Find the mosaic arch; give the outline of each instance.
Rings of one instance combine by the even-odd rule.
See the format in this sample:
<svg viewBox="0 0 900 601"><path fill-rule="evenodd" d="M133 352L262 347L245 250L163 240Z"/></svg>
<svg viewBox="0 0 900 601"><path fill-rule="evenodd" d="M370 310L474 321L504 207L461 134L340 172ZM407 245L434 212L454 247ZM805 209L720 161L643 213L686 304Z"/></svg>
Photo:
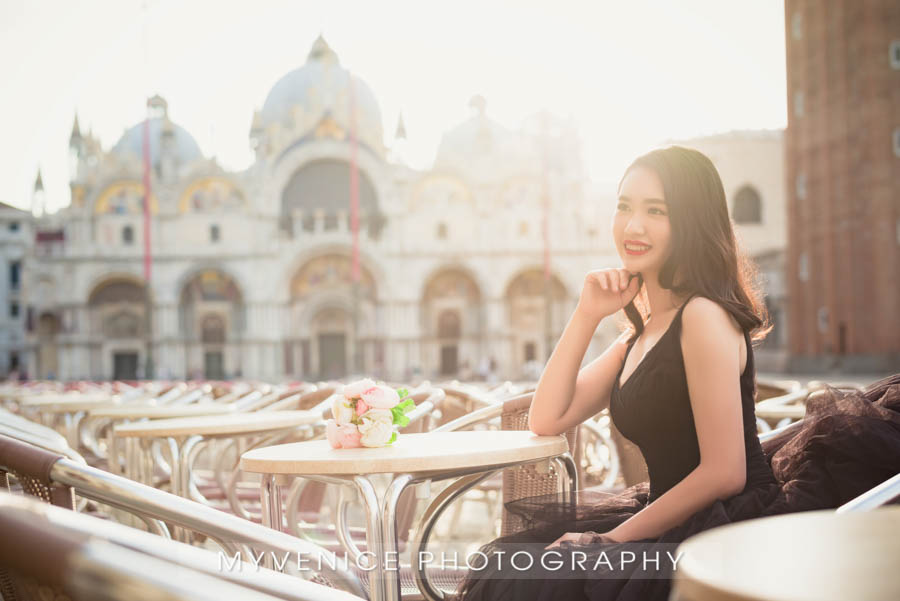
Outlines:
<svg viewBox="0 0 900 601"><path fill-rule="evenodd" d="M410 210L433 209L450 210L474 207L473 196L467 185L460 179L454 176L434 174L425 176L415 184L411 198L412 199Z"/></svg>
<svg viewBox="0 0 900 601"><path fill-rule="evenodd" d="M245 206L245 197L242 191L232 182L226 178L220 177L205 177L192 182L181 195L178 204L179 213L213 211L239 209Z"/></svg>
<svg viewBox="0 0 900 601"><path fill-rule="evenodd" d="M126 215L143 214L144 186L140 181L122 181L108 185L98 197L94 204L94 214L115 214ZM151 191L150 202L150 209L152 214L158 214L158 199Z"/></svg>
<svg viewBox="0 0 900 601"><path fill-rule="evenodd" d="M345 291L349 294L352 290L351 263L351 257L339 254L329 254L313 258L300 267L292 279L290 287L290 297L295 301L309 298L313 294L324 292ZM376 299L376 290L374 280L369 272L364 266L360 264L360 297L372 301Z"/></svg>

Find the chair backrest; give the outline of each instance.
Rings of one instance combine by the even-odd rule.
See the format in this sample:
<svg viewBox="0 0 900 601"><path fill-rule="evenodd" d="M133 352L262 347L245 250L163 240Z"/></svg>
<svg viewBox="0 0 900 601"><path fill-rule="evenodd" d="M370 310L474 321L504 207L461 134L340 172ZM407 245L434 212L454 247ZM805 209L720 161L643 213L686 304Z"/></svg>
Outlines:
<svg viewBox="0 0 900 601"><path fill-rule="evenodd" d="M0 541L0 566L8 573L3 592L5 601L68 599L87 601L123 601L137 597L146 598L200 601L228 599L263 601L360 601L358 597L264 569L259 570L247 563L240 564L240 570L218 569L224 564L216 553L147 534L119 524L35 503L26 499L0 493L0 531L11 534Z"/></svg>
<svg viewBox="0 0 900 601"><path fill-rule="evenodd" d="M526 497L557 493L559 489L560 475L552 470L542 474L533 464L503 470L502 494L504 506L501 524L501 535L505 536L523 530L524 524L522 518L507 511L505 507L506 503ZM501 430L528 430L528 416L534 393L528 392L513 397L503 402L501 417ZM564 433L570 450L578 450L577 437L577 425ZM574 457L576 465L580 467L580 457Z"/></svg>
<svg viewBox="0 0 900 601"><path fill-rule="evenodd" d="M74 494L71 487L54 482L50 475L51 467L64 456L33 445L24 443L11 437L0 434L0 488L10 489L9 474L13 475L26 493L51 504L74 509Z"/></svg>
<svg viewBox="0 0 900 601"><path fill-rule="evenodd" d="M359 596L363 596L363 588L357 576L340 564L332 565L328 552L316 545L189 500L65 458L60 455L47 452L10 437L0 436L0 471L27 474L37 481L37 486L58 487L71 497L73 491L84 497L115 507L145 519L162 520L205 535L225 548L245 546L275 552L281 557L286 553L303 555L311 559L309 565L322 566L322 571L303 573L306 578L322 577L339 588ZM55 498L38 490L40 498L51 503Z"/></svg>
<svg viewBox="0 0 900 601"><path fill-rule="evenodd" d="M0 492L0 530L3 534L0 538L0 597L5 601L27 601L45 599L70 599L63 588L67 567L68 558L79 549L86 537L74 537L69 533L56 532L49 528L42 527L27 515L20 515L3 504L4 498L12 496L8 493Z"/></svg>

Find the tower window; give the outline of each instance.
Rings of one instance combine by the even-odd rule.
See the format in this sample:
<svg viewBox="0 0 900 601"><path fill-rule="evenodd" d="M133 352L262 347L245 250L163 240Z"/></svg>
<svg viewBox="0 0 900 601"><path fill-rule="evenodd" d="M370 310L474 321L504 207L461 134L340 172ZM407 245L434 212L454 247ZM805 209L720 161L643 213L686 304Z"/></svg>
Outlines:
<svg viewBox="0 0 900 601"><path fill-rule="evenodd" d="M807 183L805 173L801 173L796 176L795 183L795 189L797 198L801 200L805 199L807 195Z"/></svg>
<svg viewBox="0 0 900 601"><path fill-rule="evenodd" d="M121 236L123 244L130 245L134 242L134 234L133 227L129 225L122 227Z"/></svg>
<svg viewBox="0 0 900 601"><path fill-rule="evenodd" d="M797 12L792 16L791 23L792 35L793 39L798 40L803 39L803 18L802 13Z"/></svg>
<svg viewBox="0 0 900 601"><path fill-rule="evenodd" d="M794 95L794 115L797 117L801 117L805 115L805 95L803 91L796 91Z"/></svg>
<svg viewBox="0 0 900 601"><path fill-rule="evenodd" d="M20 285L21 279L21 262L17 261L14 261L9 264L9 280L10 288L14 290L18 289Z"/></svg>
<svg viewBox="0 0 900 601"><path fill-rule="evenodd" d="M210 240L212 243L216 243L220 241L220 228L218 224L214 224L210 226Z"/></svg>
<svg viewBox="0 0 900 601"><path fill-rule="evenodd" d="M9 222L8 227L9 231L14 232L18 231L20 229L20 225L18 221L13 221Z"/></svg>
<svg viewBox="0 0 900 601"><path fill-rule="evenodd" d="M20 310L18 302L11 302L9 306L9 314L11 318L18 318Z"/></svg>
<svg viewBox="0 0 900 601"><path fill-rule="evenodd" d="M737 193L733 205L732 215L735 223L744 224L757 224L761 223L761 199L756 189L751 186L743 186Z"/></svg>
<svg viewBox="0 0 900 601"><path fill-rule="evenodd" d="M447 239L447 228L446 224L442 222L437 224L437 230L436 235L438 239Z"/></svg>
<svg viewBox="0 0 900 601"><path fill-rule="evenodd" d="M900 40L893 40L890 45L890 64L892 68L896 70L900 70Z"/></svg>

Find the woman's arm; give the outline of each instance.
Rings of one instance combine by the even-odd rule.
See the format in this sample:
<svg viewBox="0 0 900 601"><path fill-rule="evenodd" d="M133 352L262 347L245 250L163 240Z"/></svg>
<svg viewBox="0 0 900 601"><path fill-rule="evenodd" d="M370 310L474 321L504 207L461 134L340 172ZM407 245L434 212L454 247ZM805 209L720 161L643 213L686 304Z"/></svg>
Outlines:
<svg viewBox="0 0 900 601"><path fill-rule="evenodd" d="M719 499L727 499L743 490L746 480L746 468L740 384L740 346L745 343L740 329L725 310L712 300L697 296L690 300L683 313L682 346L689 393L700 450L700 463L690 474L648 506L608 533L614 540L625 541L653 538L682 523L690 516Z"/></svg>
<svg viewBox="0 0 900 601"><path fill-rule="evenodd" d="M603 353L583 368L579 368L597 324L576 310L570 320L542 374L533 398L529 416L529 429L537 435L554 435L563 433L601 411L608 406L613 382L623 360L627 332L614 341Z"/></svg>
<svg viewBox="0 0 900 601"><path fill-rule="evenodd" d="M637 278L628 279L626 270L610 269L587 274L579 303L549 359L536 388L529 414L529 430L538 435L556 435L564 432L607 407L614 379L621 365L624 355L626 334L621 335L602 355L578 371L592 336L602 319L620 309L638 293Z"/></svg>

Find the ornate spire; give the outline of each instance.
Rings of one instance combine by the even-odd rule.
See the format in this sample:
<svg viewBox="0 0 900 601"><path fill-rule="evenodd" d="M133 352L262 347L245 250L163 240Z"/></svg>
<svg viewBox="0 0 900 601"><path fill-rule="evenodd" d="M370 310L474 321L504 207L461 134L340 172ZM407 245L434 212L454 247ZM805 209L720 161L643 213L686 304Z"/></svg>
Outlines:
<svg viewBox="0 0 900 601"><path fill-rule="evenodd" d="M36 192L43 191L43 185L41 172L39 167L38 172L34 186L34 191Z"/></svg>
<svg viewBox="0 0 900 601"><path fill-rule="evenodd" d="M486 111L486 99L481 95L479 94L472 97L469 103L469 107L475 110L479 116L484 116Z"/></svg>
<svg viewBox="0 0 900 601"><path fill-rule="evenodd" d="M81 140L81 135L78 118L76 112L74 119L73 127L70 138L70 142L75 142Z"/></svg>
<svg viewBox="0 0 900 601"><path fill-rule="evenodd" d="M336 54L327 43L321 33L314 42L308 55L307 60L308 61L316 60L317 61L339 64L338 58Z"/></svg>
<svg viewBox="0 0 900 601"><path fill-rule="evenodd" d="M167 120L168 116L167 114L168 104L164 98L157 94L147 100L147 105L151 115L151 117L161 117Z"/></svg>
<svg viewBox="0 0 900 601"><path fill-rule="evenodd" d="M399 114L397 126L395 134L395 139L406 139L407 135L402 113Z"/></svg>

